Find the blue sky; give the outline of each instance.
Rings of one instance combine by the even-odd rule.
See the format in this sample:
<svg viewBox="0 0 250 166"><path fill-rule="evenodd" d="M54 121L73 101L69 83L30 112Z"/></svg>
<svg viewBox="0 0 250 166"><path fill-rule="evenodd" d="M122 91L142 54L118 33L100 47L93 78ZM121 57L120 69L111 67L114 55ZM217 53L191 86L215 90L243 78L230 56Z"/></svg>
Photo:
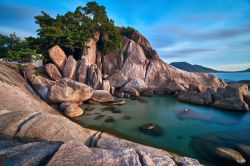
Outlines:
<svg viewBox="0 0 250 166"><path fill-rule="evenodd" d="M115 21L116 25L132 26L139 30L143 35L147 37L162 59L168 63L179 61L185 61L194 64L199 64L221 70L238 70L245 69L250 67L250 0L153 0L97 0L98 3L106 7L109 17ZM87 1L81 0L42 0L38 1L30 0L0 0L0 33L8 34L14 32L18 35L24 37L31 35L35 37L38 26L34 23L34 16L39 15L40 11L44 11L53 16L57 14L62 14L70 10L74 10L78 5L85 5Z"/></svg>

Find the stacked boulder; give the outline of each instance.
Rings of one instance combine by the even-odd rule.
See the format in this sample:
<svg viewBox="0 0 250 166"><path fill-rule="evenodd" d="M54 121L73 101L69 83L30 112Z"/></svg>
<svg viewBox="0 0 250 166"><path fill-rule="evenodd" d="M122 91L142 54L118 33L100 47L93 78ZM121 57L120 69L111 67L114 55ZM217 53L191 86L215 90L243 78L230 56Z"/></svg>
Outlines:
<svg viewBox="0 0 250 166"><path fill-rule="evenodd" d="M241 94L234 93L230 96L225 95L232 89L240 88L228 85L220 79L211 74L205 73L193 73L184 71L176 68L162 61L146 39L137 31L123 37L123 44L120 52L118 54L114 49L105 54L101 53L97 45L100 35L97 31L95 37L87 42L80 60L76 61L73 56L66 56L63 50L58 46L52 47L49 51L50 57L53 63L45 65L46 76L35 77L34 83L31 82L38 94L45 100L58 103L51 96L51 91L56 87L65 86L64 90L67 95L73 93L75 87L86 89L86 85L93 90L88 91L88 98L96 90L103 90L95 92L95 99L99 102L106 102L114 100L111 95L119 97L137 97L143 95L147 96L169 94L175 94L180 101L184 101L199 104L214 105L212 106L241 110L249 110L249 95L245 92ZM26 78L34 78L32 72L36 72L30 66L27 72L31 75ZM82 102L89 99L84 98L84 100L80 99L77 102ZM60 101L61 102L76 102L73 101ZM51 85L56 83L56 86Z"/></svg>
<svg viewBox="0 0 250 166"><path fill-rule="evenodd" d="M91 99L93 93L93 99L99 102L106 102L113 101L113 97L109 92L105 90L101 91L96 91L93 89L97 89L97 84L99 80L93 78L97 78L101 77L100 71L98 77L96 77L96 72L92 70L93 63L90 67L86 66L78 65L78 62L71 56L67 57L63 50L58 46L56 45L49 50L49 54L51 59L53 63L50 63L44 66L44 68L40 68L33 66L28 66L25 68L26 77L32 85L35 90L40 96L44 100L50 103L60 105L60 109L66 116L71 118L83 115L84 111L78 105L87 100ZM85 80L86 76L91 76L90 81ZM79 62L85 63L83 59ZM80 70L81 75L78 74ZM84 83L90 83L87 85ZM85 69L90 69L86 71Z"/></svg>

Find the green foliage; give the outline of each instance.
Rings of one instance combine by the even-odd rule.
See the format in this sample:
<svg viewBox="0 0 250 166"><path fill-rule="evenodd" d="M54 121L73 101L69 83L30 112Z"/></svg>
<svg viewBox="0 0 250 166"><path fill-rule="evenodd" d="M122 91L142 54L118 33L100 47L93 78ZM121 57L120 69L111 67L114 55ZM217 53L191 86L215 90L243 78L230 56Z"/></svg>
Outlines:
<svg viewBox="0 0 250 166"><path fill-rule="evenodd" d="M122 46L122 37L120 33L120 30L111 23L103 23L100 28L101 30L101 37L99 42L98 45L102 53L103 52L105 54L110 50L115 50L118 54Z"/></svg>
<svg viewBox="0 0 250 166"><path fill-rule="evenodd" d="M124 36L129 36L133 34L135 31L136 33L136 29L133 28L133 27L127 26L129 27L122 27L121 30L121 34Z"/></svg>
<svg viewBox="0 0 250 166"><path fill-rule="evenodd" d="M100 6L95 2L88 2L85 7L78 6L74 12L68 12L64 15L57 15L55 19L51 17L43 11L41 15L35 17L36 22L40 27L37 32L39 37L37 39L31 38L28 39L33 46L34 49L38 50L39 53L45 54L44 50L47 50L51 47L56 44L60 46L68 53L73 53L80 49L81 50L85 47L88 40L94 37L94 33L97 31L101 32L102 39L100 43L101 51L104 52L110 49L118 50L120 47L122 39L119 30L115 26L112 20L109 20L104 6Z"/></svg>
<svg viewBox="0 0 250 166"><path fill-rule="evenodd" d="M21 38L17 37L14 32L14 34L10 34L9 36L5 36L1 34L0 35L0 58L5 58L9 60L15 60L19 61L24 60L28 60L32 59L32 56L37 56L36 51L33 49L28 48L28 44L26 40L21 40Z"/></svg>

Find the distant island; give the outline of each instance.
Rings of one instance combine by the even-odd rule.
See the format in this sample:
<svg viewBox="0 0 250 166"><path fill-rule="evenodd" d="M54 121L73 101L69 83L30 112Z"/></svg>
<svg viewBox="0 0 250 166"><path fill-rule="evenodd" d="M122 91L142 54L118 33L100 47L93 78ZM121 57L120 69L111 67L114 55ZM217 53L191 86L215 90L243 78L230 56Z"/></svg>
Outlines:
<svg viewBox="0 0 250 166"><path fill-rule="evenodd" d="M250 72L250 68L246 69L247 70L237 71L221 71L210 68L195 64L193 65L189 63L185 62L173 62L169 64L171 65L182 70L184 70L190 72L198 72L213 73L220 73L235 72Z"/></svg>

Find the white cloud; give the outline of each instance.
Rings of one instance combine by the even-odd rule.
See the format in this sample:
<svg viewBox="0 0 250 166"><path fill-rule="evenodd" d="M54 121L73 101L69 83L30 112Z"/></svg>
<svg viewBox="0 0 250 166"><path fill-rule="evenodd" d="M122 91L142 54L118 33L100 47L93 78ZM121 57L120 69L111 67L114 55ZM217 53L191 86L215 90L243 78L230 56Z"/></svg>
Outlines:
<svg viewBox="0 0 250 166"><path fill-rule="evenodd" d="M208 66L214 69L226 71L237 71L244 70L248 68L250 68L250 63L241 63L237 64L228 64L222 65Z"/></svg>

